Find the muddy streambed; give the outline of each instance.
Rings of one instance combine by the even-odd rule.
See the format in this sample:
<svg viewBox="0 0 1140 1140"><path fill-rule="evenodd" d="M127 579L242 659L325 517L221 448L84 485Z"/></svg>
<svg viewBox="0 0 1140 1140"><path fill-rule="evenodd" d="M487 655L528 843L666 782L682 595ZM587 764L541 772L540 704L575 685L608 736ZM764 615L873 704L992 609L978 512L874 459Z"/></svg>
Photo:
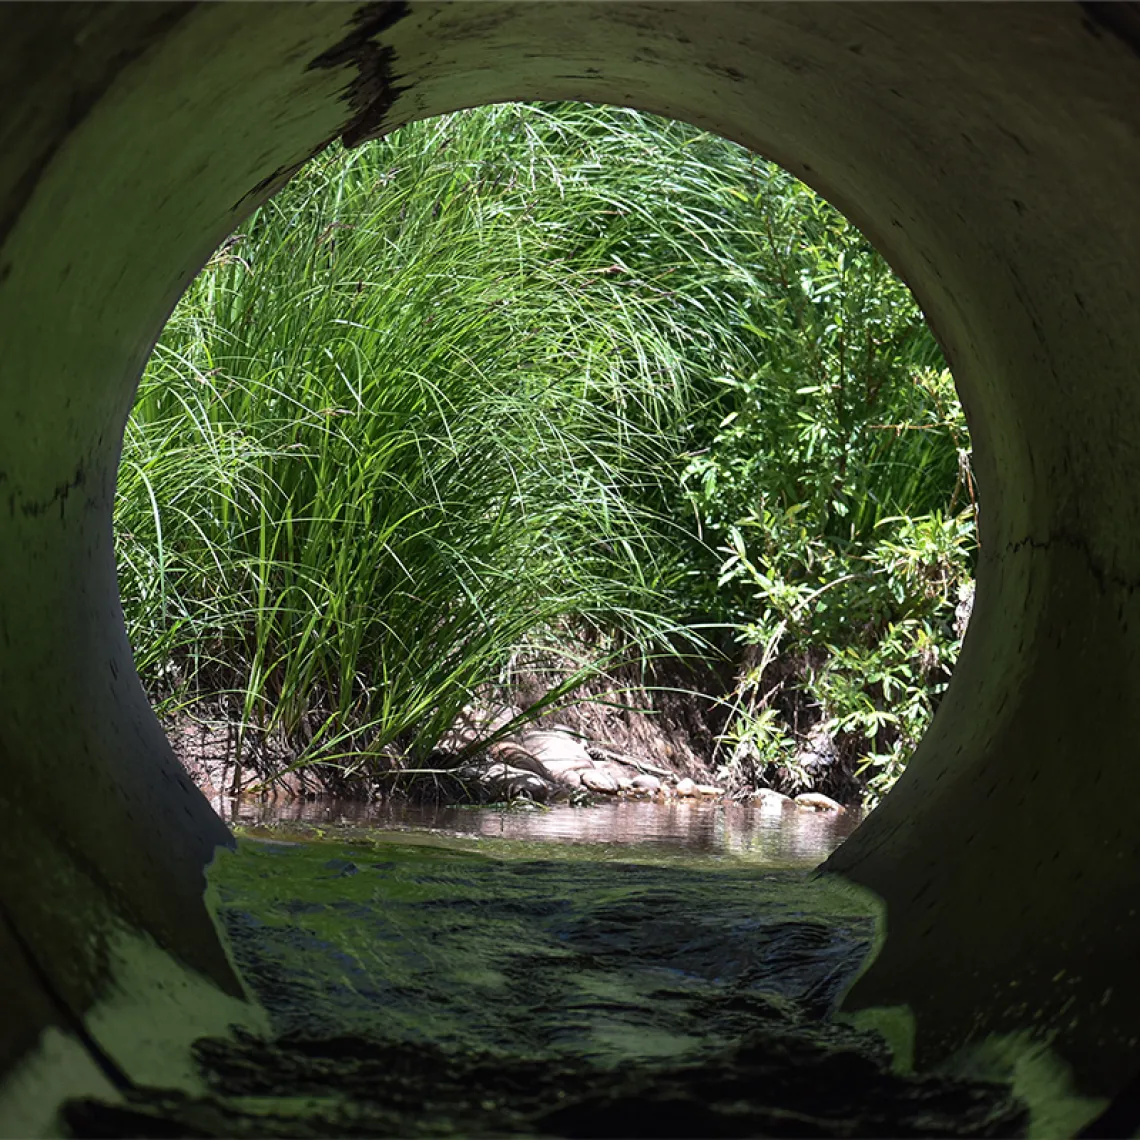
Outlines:
<svg viewBox="0 0 1140 1140"><path fill-rule="evenodd" d="M205 1040L197 1048L205 1091L196 1097L144 1088L116 1106L88 1100L71 1103L65 1118L76 1136L824 1136L1023 1135L1026 1115L1000 1086L894 1074L884 1042L833 1017L837 1002L869 951L876 923L866 900L810 870L854 828L852 818L707 804L612 803L590 808L470 811L320 802L276 805L216 803L239 830L238 850L220 858L210 874L220 900L219 917L244 976L269 1013L274 1033L267 1039Z"/></svg>

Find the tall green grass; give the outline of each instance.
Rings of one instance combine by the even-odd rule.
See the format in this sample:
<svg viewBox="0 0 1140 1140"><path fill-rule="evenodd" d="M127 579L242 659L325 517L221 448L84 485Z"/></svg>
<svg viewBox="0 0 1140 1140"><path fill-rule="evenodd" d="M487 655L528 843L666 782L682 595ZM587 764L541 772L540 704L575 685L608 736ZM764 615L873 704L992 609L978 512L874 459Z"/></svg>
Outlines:
<svg viewBox="0 0 1140 1140"><path fill-rule="evenodd" d="M848 543L890 518L944 503L957 475L955 443L946 433L902 431L934 407L909 377L940 358L908 293L841 217L783 172L734 145L684 125L609 107L499 105L414 125L356 151L327 150L217 251L174 311L144 375L125 441L116 518L123 603L142 678L165 713L210 700L261 734L279 732L303 758L364 766L426 756L475 688L496 680L522 645L566 645L571 628L624 653L651 654L700 646L710 625L738 626L750 605L748 589L715 586L731 530L760 506L813 501L820 532ZM839 342L858 324L859 353Z"/></svg>
<svg viewBox="0 0 1140 1140"><path fill-rule="evenodd" d="M594 176L608 164L585 139L571 168L550 148L565 145L566 124L539 112L500 108L412 128L373 148L324 155L217 253L174 312L146 372L126 437L117 517L123 598L142 675L171 705L221 693L248 724L281 729L313 758L365 753L425 755L476 686L493 679L516 647L569 621L619 627L646 644L670 632L663 595L674 569L665 520L649 518L656 465L671 460L688 390L676 313L651 282L624 288L614 197Z"/></svg>

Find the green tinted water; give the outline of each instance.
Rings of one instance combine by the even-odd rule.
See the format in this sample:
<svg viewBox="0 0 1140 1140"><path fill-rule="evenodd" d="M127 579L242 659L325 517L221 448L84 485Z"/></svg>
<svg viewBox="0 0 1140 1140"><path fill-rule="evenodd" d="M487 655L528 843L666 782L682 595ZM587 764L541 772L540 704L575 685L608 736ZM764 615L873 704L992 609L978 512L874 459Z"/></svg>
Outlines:
<svg viewBox="0 0 1140 1140"><path fill-rule="evenodd" d="M809 882L805 871L766 869L745 858L603 844L570 846L530 841L356 833L294 845L248 838L214 870L224 922L247 975L283 1031L380 1033L390 1039L428 1041L454 1049L506 1049L572 1055L610 1064L712 1051L737 1038L740 1000L808 1002L822 1014L858 967L874 929L865 906L830 881Z"/></svg>
<svg viewBox="0 0 1140 1140"><path fill-rule="evenodd" d="M871 946L875 921L867 901L826 878L812 879L811 868L853 825L793 811L774 821L716 809L678 814L663 808L639 841L628 814L598 809L427 817L325 804L299 819L247 804L237 850L222 856L210 872L220 919L243 975L272 1017L274 1039L203 1042L199 1057L214 1095L191 1101L144 1089L125 1110L89 1102L73 1106L75 1135L409 1136L1018 1135L1023 1116L1001 1088L895 1076L883 1042L833 1019L836 1004Z"/></svg>

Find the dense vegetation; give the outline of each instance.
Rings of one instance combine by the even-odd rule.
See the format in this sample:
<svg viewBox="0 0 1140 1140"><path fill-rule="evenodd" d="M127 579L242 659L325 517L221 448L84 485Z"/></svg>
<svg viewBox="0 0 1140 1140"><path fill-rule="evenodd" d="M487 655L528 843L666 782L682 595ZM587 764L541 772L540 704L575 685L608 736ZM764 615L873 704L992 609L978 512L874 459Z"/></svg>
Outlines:
<svg viewBox="0 0 1140 1140"><path fill-rule="evenodd" d="M474 688L498 681L527 648L566 657L554 702L602 664L694 653L731 658L738 678L718 760L727 778L811 784L816 760L865 768L872 798L891 783L927 722L957 653L954 609L967 585L974 538L968 438L949 375L909 293L855 229L803 184L742 148L684 125L614 108L506 105L419 123L356 151L327 150L220 248L178 305L149 363L125 440L116 522L124 607L141 674L165 713L218 701L247 730L286 738L299 756L367 771L396 755L424 760Z"/></svg>

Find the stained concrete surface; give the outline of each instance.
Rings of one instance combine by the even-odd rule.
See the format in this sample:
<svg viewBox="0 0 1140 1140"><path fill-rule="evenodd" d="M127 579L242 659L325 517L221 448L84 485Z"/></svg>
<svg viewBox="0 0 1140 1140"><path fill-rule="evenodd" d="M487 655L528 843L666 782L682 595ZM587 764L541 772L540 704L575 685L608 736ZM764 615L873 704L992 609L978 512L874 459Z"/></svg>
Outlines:
<svg viewBox="0 0 1140 1140"><path fill-rule="evenodd" d="M49 1131L62 1094L95 1084L122 1089L164 1065L189 1087L194 1079L179 1059L202 1029L263 1017L229 964L203 897L203 867L228 834L175 765L134 672L116 593L110 514L120 439L140 369L174 301L220 240L334 137L357 142L404 122L473 104L509 99L579 99L632 105L712 128L786 165L859 223L913 288L952 364L972 431L982 507L978 600L954 683L902 782L826 868L882 899L886 918L877 956L845 1001L892 1026L919 1068L943 1062L1000 1070L1089 1116L1140 1072L1136 806L1138 801L1140 562L1140 209L1140 14L1134 4L409 4L364 5L5 5L0 12L0 598L0 810L0 1001L11 1014L0 1024L0 1118L9 1132Z"/></svg>

